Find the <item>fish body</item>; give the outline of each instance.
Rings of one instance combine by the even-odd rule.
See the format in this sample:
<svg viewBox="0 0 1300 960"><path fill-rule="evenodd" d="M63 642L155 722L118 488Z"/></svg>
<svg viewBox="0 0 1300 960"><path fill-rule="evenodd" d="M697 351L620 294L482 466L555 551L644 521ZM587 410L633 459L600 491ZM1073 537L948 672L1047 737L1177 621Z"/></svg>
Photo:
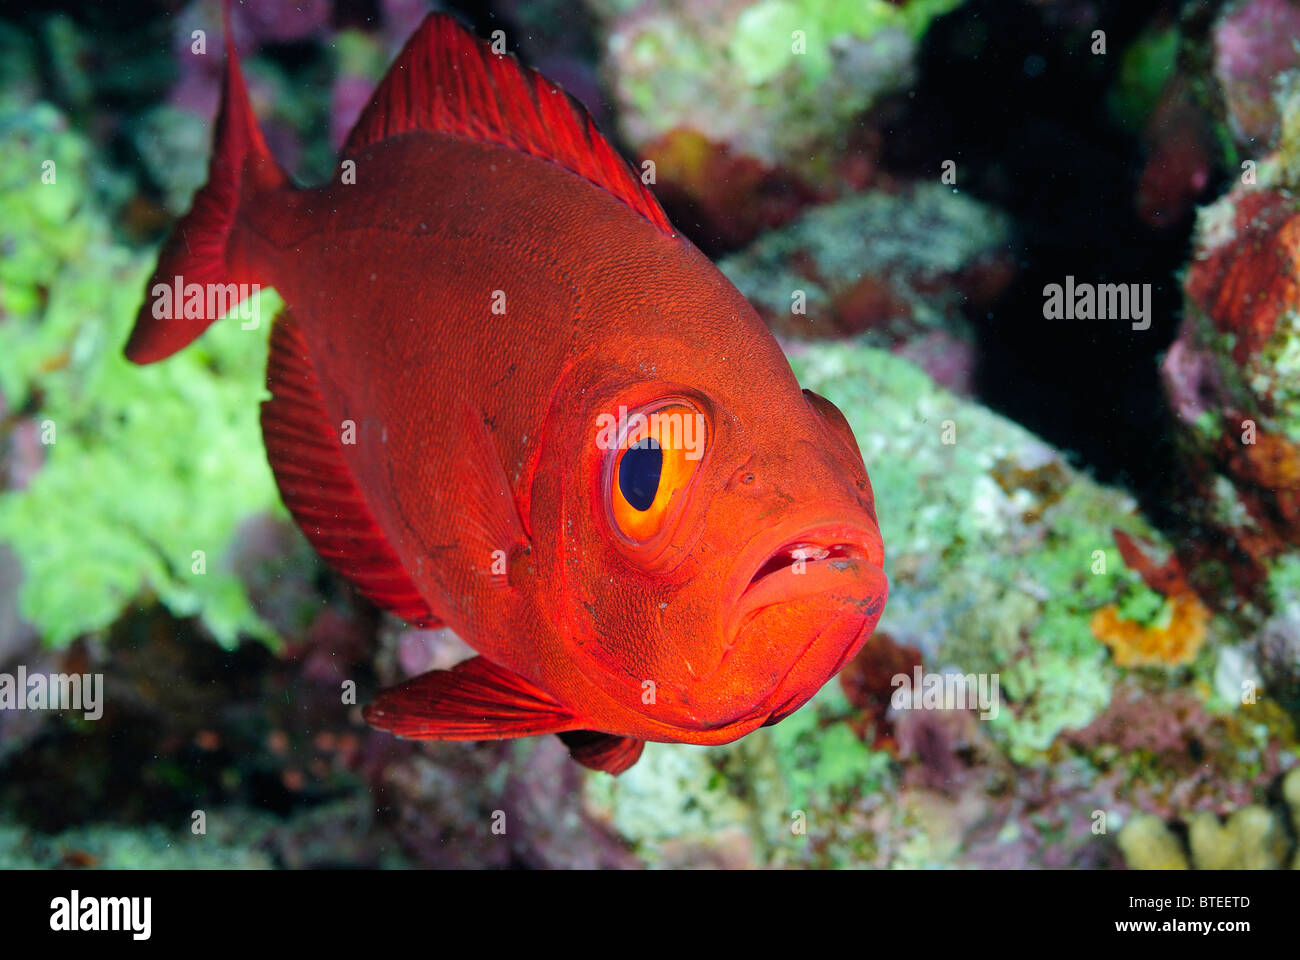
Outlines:
<svg viewBox="0 0 1300 960"><path fill-rule="evenodd" d="M262 421L269 459L288 509L319 552L376 603L418 625L447 624L480 655L448 671L433 671L381 694L365 713L372 724L410 738L478 739L559 732L580 762L616 773L637 760L644 740L722 744L787 715L819 689L869 637L887 597L883 555L866 468L847 423L829 402L800 389L778 345L743 296L670 224L652 196L576 105L545 79L494 53L444 15L434 14L415 33L345 145L339 176L320 188L296 189L279 171L257 132L232 47L209 183L165 247L126 354L138 363L159 360L185 345L216 317L158 317L156 291L174 280L272 285L287 305L273 328Z"/></svg>

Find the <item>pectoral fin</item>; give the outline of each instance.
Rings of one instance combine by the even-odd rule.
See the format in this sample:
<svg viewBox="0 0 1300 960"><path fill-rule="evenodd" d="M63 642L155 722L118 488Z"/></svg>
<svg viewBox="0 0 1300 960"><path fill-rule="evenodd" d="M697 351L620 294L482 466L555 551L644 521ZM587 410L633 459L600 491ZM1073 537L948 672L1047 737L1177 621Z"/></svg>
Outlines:
<svg viewBox="0 0 1300 960"><path fill-rule="evenodd" d="M465 447L464 454L457 463L454 485L460 493L461 551L478 571L485 574L494 586L509 587L510 581L504 562L496 563L493 558L504 558L517 548L528 545L529 539L496 444L480 413L465 403L461 410L461 433Z"/></svg>
<svg viewBox="0 0 1300 960"><path fill-rule="evenodd" d="M525 679L479 656L460 663L451 669L431 671L380 693L362 712L369 725L409 739L466 740L500 739L558 733L575 761L587 767L617 775L632 766L642 754L644 741L583 729L583 720Z"/></svg>
<svg viewBox="0 0 1300 960"><path fill-rule="evenodd" d="M362 713L370 725L409 739L480 740L508 738L565 732L581 728L583 720L525 679L479 656L460 663L451 669L431 671L381 693Z"/></svg>

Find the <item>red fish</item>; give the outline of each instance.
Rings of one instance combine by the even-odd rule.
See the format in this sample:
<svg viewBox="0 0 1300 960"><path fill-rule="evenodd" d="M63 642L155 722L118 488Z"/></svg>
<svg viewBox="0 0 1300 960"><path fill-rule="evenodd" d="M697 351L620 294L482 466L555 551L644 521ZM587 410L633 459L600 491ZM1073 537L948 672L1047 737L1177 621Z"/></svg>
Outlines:
<svg viewBox="0 0 1300 960"><path fill-rule="evenodd" d="M333 182L307 190L290 185L260 135L229 40L224 94L208 181L166 244L125 353L138 364L162 360L194 339L218 317L174 291L220 288L236 300L255 284L275 288L287 306L273 326L261 427L282 498L316 550L376 604L417 625L447 624L480 654L452 669L427 673L380 694L364 713L371 724L404 737L472 740L559 733L579 763L617 773L636 762L645 740L715 744L731 741L793 712L839 670L872 633L888 595L873 495L857 442L837 408L799 386L776 341L741 294L671 225L647 187L597 130L585 111L549 81L435 13L414 33L349 136Z"/></svg>

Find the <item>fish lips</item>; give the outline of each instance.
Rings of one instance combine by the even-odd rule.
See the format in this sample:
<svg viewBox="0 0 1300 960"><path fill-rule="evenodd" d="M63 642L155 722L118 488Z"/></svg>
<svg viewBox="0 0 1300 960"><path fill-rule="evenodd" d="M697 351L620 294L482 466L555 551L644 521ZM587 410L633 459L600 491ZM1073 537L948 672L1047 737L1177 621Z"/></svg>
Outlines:
<svg viewBox="0 0 1300 960"><path fill-rule="evenodd" d="M787 524L756 539L743 553L735 568L742 580L733 599L728 634L733 640L719 662L716 675L731 678L743 677L750 698L747 710L729 718L730 722L761 716L770 724L793 712L837 673L871 636L888 597L888 580L882 567L883 549L874 522L840 522L813 524Z"/></svg>
<svg viewBox="0 0 1300 960"><path fill-rule="evenodd" d="M739 636L750 620L769 606L802 601L829 593L870 613L872 606L877 620L889 589L883 569L883 548L876 524L865 516L861 522L835 522L815 524L787 523L751 542L734 565L738 576L732 609L731 636Z"/></svg>

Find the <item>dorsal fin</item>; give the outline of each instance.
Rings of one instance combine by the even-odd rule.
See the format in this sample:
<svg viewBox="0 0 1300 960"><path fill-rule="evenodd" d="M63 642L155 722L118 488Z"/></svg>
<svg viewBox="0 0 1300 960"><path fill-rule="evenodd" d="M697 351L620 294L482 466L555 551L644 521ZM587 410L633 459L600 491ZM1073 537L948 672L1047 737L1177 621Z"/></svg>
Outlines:
<svg viewBox="0 0 1300 960"><path fill-rule="evenodd" d="M493 53L488 45L462 27L450 15L435 13L426 18L395 61L350 134L343 151L346 157L390 136L415 131L447 133L507 147L550 161L612 193L670 236L676 233L653 195L598 130L587 111L558 86L535 71L521 66L512 55Z"/></svg>

